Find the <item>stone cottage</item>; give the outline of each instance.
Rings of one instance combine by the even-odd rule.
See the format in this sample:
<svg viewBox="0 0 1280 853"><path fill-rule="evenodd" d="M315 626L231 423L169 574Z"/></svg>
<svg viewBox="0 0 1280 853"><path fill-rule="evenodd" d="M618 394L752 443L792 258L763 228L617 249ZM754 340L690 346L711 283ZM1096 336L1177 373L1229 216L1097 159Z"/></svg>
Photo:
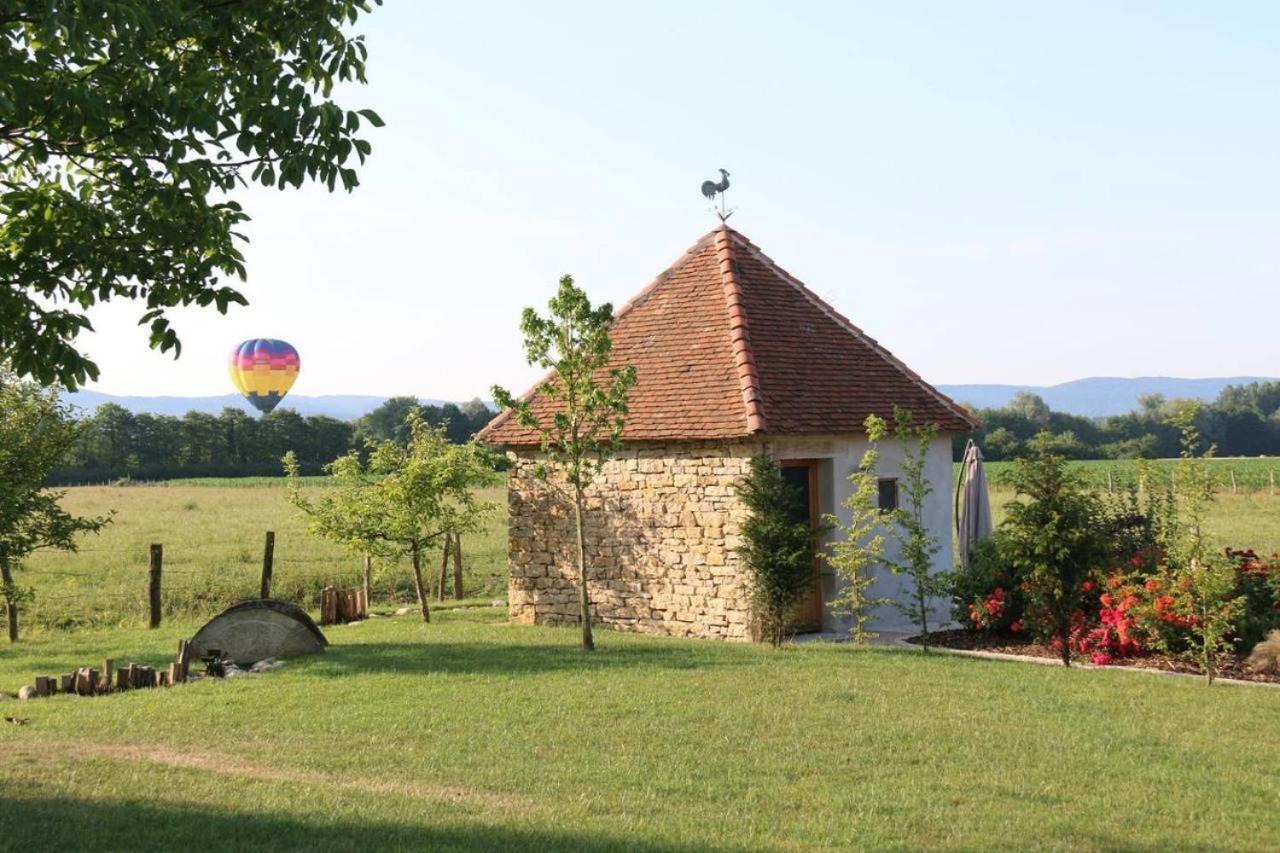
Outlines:
<svg viewBox="0 0 1280 853"><path fill-rule="evenodd" d="M803 498L796 511L816 521L825 513L841 514L849 480L868 444L861 425L870 412L889 418L895 403L942 430L928 453L926 469L934 488L926 509L928 525L941 542L938 570L949 568L951 557L951 433L974 428L972 417L767 257L740 233L724 225L703 236L657 279L615 313L612 362L637 369L621 451L608 463L590 494L587 520L589 585L596 620L617 628L657 634L747 639L751 620L746 577L737 555L744 512L736 493L750 457L763 446L779 459ZM518 622L577 622L575 546L571 511L532 472L539 458L538 437L504 411L479 434L482 442L506 448L514 463L509 477L510 617ZM814 593L798 613L801 630L839 630L842 623L829 607L837 580L822 563L815 567ZM882 441L879 498L886 508L898 500L897 470L903 448ZM880 629L906 627L906 621L893 607L876 614ZM897 578L883 577L875 589L878 595L902 596ZM529 392L534 413L547 417L553 405Z"/></svg>

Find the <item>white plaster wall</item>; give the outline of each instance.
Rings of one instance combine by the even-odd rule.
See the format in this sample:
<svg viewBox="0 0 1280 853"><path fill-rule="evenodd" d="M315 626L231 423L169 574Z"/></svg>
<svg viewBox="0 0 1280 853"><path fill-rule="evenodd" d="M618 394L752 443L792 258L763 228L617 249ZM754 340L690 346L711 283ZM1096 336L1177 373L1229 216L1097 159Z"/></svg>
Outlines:
<svg viewBox="0 0 1280 853"><path fill-rule="evenodd" d="M770 438L768 446L778 459L819 459L819 506L823 513L834 513L846 524L850 514L842 505L852 492L848 478L857 468L868 445L866 437L853 435ZM934 572L949 571L952 567L953 541L952 515L953 511L951 442L949 434L941 434L931 443L926 461L926 475L933 488L925 503L925 524L941 546L935 557ZM907 603L911 598L909 577L895 577L882 567L876 570L878 581L869 591L872 595ZM876 476L898 478L901 491L903 446L893 439L879 442L880 458ZM848 622L830 611L828 603L836 593L838 580L833 571L823 565L824 631L848 630ZM915 626L911 619L891 604L875 611L872 629L882 631L911 631ZM930 629L950 623L950 601L936 599ZM886 555L896 556L896 544L886 538ZM835 530L828 538L841 535ZM906 501L900 490L900 500Z"/></svg>

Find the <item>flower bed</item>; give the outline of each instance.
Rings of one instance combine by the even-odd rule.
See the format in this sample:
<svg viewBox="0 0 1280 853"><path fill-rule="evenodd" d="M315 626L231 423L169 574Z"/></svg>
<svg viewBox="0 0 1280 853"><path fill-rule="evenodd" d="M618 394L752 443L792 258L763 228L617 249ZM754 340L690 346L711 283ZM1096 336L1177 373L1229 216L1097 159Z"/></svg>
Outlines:
<svg viewBox="0 0 1280 853"><path fill-rule="evenodd" d="M929 633L929 645L947 649L985 652L1039 658L1057 661L1061 655L1051 645L1033 642L1029 638L1006 632L992 632L958 629ZM1193 675L1203 675L1202 670L1195 664L1182 659L1154 653L1147 653L1131 656L1111 656L1102 666L1137 668ZM1245 655L1232 655L1220 662L1217 669L1217 677L1261 683L1280 684L1280 675L1253 672L1245 668ZM918 645L920 637L910 637L907 642Z"/></svg>
<svg viewBox="0 0 1280 853"><path fill-rule="evenodd" d="M1098 666L1133 666L1176 672L1203 674L1202 666L1179 652L1188 646L1201 618L1186 606L1187 585L1165 570L1165 555L1160 549L1146 548L1111 564L1100 579L1091 576L1081 583L1068 641L1071 658ZM1040 642L1027 624L1038 620L1025 582L1001 560L997 538L977 553L974 568L955 582L955 617L965 628L930 634L930 643L949 648L1062 659L1061 641ZM1250 651L1270 633L1280 628L1280 555L1262 559L1253 550L1228 548L1224 555L1232 570L1230 598L1235 612L1228 653L1221 655L1214 675L1252 681L1280 683L1280 671L1254 672L1246 665Z"/></svg>
<svg viewBox="0 0 1280 853"><path fill-rule="evenodd" d="M1214 491L1206 466L1213 448L1200 455L1196 405L1182 406L1168 421L1180 429L1183 450L1175 479L1162 488L1156 483L1115 496L1091 493L1042 434L1037 440L1032 457L1017 461L1013 473L1016 499L1006 505L1006 517L997 530L971 550L967 566L949 575L954 619L968 630L939 638L939 644L1016 649L1019 654L1054 656L1066 664L1079 659L1098 666L1135 665L1205 674L1210 682L1220 674L1280 682L1280 554L1265 559L1248 549L1216 549L1202 523Z"/></svg>

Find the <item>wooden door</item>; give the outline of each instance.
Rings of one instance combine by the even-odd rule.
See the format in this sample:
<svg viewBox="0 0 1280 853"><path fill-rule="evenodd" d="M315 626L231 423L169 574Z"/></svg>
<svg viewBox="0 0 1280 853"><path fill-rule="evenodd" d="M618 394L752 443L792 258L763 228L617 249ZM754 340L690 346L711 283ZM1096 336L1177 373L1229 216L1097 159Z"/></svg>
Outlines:
<svg viewBox="0 0 1280 853"><path fill-rule="evenodd" d="M798 496L793 512L793 521L807 521L815 530L819 525L817 462L813 460L784 460L780 463L784 478L798 490ZM794 616L795 630L802 633L822 631L822 600L820 580L820 560L815 556L813 571L812 592L797 606Z"/></svg>

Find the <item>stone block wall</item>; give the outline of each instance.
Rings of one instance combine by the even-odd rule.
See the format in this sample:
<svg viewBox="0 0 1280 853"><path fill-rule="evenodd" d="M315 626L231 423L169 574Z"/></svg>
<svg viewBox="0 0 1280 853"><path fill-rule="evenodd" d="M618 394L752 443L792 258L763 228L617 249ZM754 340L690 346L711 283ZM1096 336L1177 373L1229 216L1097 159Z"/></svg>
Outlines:
<svg viewBox="0 0 1280 853"><path fill-rule="evenodd" d="M610 459L588 493L586 526L589 584L594 620L621 629L656 634L748 640L751 603L736 551L745 512L737 497L737 484L746 474L753 447L746 444L681 444L629 449ZM572 503L534 474L538 454L514 451L508 486L510 523L510 569L509 612L514 622L578 623L576 551Z"/></svg>

